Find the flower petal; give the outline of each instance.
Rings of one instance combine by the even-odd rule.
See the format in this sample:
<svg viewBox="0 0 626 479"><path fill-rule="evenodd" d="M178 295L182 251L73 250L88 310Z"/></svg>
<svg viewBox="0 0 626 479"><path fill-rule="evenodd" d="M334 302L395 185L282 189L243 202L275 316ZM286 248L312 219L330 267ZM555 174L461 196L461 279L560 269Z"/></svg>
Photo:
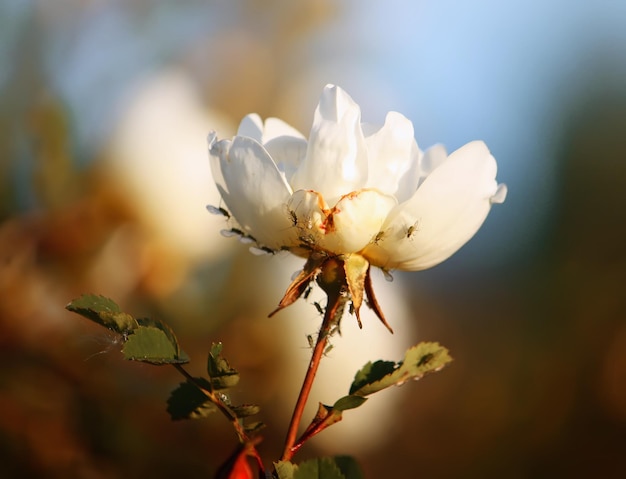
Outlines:
<svg viewBox="0 0 626 479"><path fill-rule="evenodd" d="M498 186L495 178L497 169L495 160L483 142L477 141L465 145L456 151L427 177L410 200L400 205L392 211L383 226L385 237L375 244L368 247L364 253L371 263L386 269L419 270L433 266L448 258L472 237L483 223L490 209L491 199L496 193Z"/></svg>
<svg viewBox="0 0 626 479"><path fill-rule="evenodd" d="M266 149L276 164L279 170L284 174L284 178L289 182L306 156L307 144L306 140L292 136L279 136L272 139L264 145Z"/></svg>
<svg viewBox="0 0 626 479"><path fill-rule="evenodd" d="M323 240L323 247L328 251L338 254L347 254L357 252L361 250L374 240L390 211L396 206L397 202L393 196L385 195L374 189L364 189L345 195L331 210L324 225L325 229L325 236Z"/></svg>
<svg viewBox="0 0 626 479"><path fill-rule="evenodd" d="M235 137L232 142L228 140L215 141L215 135L210 135L209 140L209 147L212 171L223 199L232 214L245 232L255 238L258 243L273 249L279 249L282 245L295 243L296 237L285 209L291 190L265 149L256 141L247 137Z"/></svg>
<svg viewBox="0 0 626 479"><path fill-rule="evenodd" d="M306 141L304 135L284 121L274 117L270 117L265 120L263 130L262 143L264 146L270 141L279 137L291 137L304 140Z"/></svg>
<svg viewBox="0 0 626 479"><path fill-rule="evenodd" d="M404 202L413 196L420 182L422 174L421 164L423 159L424 153L419 148L416 143L414 143L411 152L411 158L408 170L399 179L399 183L395 195L399 203Z"/></svg>
<svg viewBox="0 0 626 479"><path fill-rule="evenodd" d="M326 85L315 113L313 125L310 134L306 157L294 175L291 182L294 189L312 189L319 192L331 204L343 195L361 188L367 179L367 151L360 123L360 108L343 90L336 86Z"/></svg>
<svg viewBox="0 0 626 479"><path fill-rule="evenodd" d="M252 138L262 144L264 126L261 117L255 113L246 115L241 121L237 132L237 136L242 136Z"/></svg>
<svg viewBox="0 0 626 479"><path fill-rule="evenodd" d="M318 192L307 190L297 190L291 197L288 202L287 211L292 221L292 225L298 230L298 243L308 248L314 249L315 247L323 242L325 228L324 226L329 209L322 196Z"/></svg>
<svg viewBox="0 0 626 479"><path fill-rule="evenodd" d="M404 116L396 112L388 112L384 126L376 132L365 139L368 149L369 166L367 187L375 188L384 193L393 194L397 192L399 180L411 166L413 160L412 153L417 146L414 136L413 124Z"/></svg>
<svg viewBox="0 0 626 479"><path fill-rule="evenodd" d="M412 197L416 190L426 177L447 159L447 153L445 147L439 143L427 149L423 154L418 148L413 154L415 161L411 164L411 168L405 173L401 179L396 196L401 203Z"/></svg>
<svg viewBox="0 0 626 479"><path fill-rule="evenodd" d="M448 159L447 151L444 145L440 144L436 144L428 148L424 153L419 164L419 170L420 176L418 186L425 180L428 175L429 175L440 166Z"/></svg>
<svg viewBox="0 0 626 479"><path fill-rule="evenodd" d="M491 204L501 204L505 201L508 191L506 184L499 184L497 189L495 193L490 199Z"/></svg>

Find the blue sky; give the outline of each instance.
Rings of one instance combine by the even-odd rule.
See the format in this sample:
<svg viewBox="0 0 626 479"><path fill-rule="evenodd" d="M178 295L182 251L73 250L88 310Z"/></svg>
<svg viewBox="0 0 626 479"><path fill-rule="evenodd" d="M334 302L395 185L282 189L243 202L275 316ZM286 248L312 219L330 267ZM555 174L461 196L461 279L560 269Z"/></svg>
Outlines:
<svg viewBox="0 0 626 479"><path fill-rule="evenodd" d="M498 160L500 180L510 185L507 203L494 209L479 237L460 253L468 263L477 252L482 264L488 255L494 264L522 255L535 245L552 210L558 183L553 156L560 114L593 76L592 68L599 55L614 60L615 73L622 76L626 86L626 1L508 1L486 0L467 2L447 0L408 2L389 0L384 2L352 2L354 11L360 13L351 29L352 36L341 33L339 24L334 33L370 54L358 57L366 74L359 80L358 73L353 75L353 82L371 81L373 89L384 90L386 106L374 105L373 109L397 109L414 121L417 140L422 147L441 142L454 149L473 139L484 139ZM360 103L367 103L377 95L365 95L368 86L358 85Z"/></svg>

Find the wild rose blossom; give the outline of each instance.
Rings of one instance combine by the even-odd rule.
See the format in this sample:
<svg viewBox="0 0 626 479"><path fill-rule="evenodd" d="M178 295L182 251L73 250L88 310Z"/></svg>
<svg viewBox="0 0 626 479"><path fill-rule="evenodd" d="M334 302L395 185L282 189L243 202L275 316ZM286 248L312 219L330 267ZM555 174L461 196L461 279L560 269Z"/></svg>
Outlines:
<svg viewBox="0 0 626 479"><path fill-rule="evenodd" d="M308 140L299 132L278 118L268 118L264 123L256 113L243 118L235 138L218 140L214 131L208 137L212 173L231 218L238 224L230 231L257 242L259 248L268 251L286 250L306 258L334 257L346 262L347 281L357 313L364 290L370 297L369 268L372 264L384 270L423 270L446 260L472 237L484 222L492 204L504 202L507 187L496 182L497 163L482 140L470 142L449 155L441 144L422 152L417 146L411 121L397 112L389 112L382 128L361 123L360 107L338 86L326 85L317 108ZM364 279L350 280L350 268L359 270Z"/></svg>

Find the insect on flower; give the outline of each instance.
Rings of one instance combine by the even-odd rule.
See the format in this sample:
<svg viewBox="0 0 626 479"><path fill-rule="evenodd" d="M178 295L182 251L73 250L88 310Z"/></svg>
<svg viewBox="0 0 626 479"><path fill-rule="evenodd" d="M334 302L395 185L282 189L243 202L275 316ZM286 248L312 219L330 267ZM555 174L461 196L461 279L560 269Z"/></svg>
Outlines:
<svg viewBox="0 0 626 479"><path fill-rule="evenodd" d="M418 146L411 121L398 112L389 112L380 128L363 127L360 108L345 91L335 85L326 85L315 113L308 138L277 118L265 122L255 113L244 118L235 137L219 140L213 131L208 138L211 167L227 211L238 224L245 225L246 233L234 228L227 230L270 250L287 250L306 259L312 270L306 280L312 281L325 263L338 260L345 266L346 290L353 301L356 318L365 295L383 323L388 327L373 296L369 267L379 267L386 273L392 270L416 271L429 268L449 258L473 236L485 220L493 204L502 203L506 196L506 186L496 181L497 163L483 141L473 141L448 154L443 146L437 145L423 152ZM299 283L290 292L302 294L307 286Z"/></svg>
<svg viewBox="0 0 626 479"><path fill-rule="evenodd" d="M227 220L231 218L231 214L224 208L220 206L218 207L211 205L206 205L207 210L211 213L211 214L224 216Z"/></svg>
<svg viewBox="0 0 626 479"><path fill-rule="evenodd" d="M411 239L415 233L416 234L419 230L419 225L420 221L418 219L414 224L408 227L406 231L406 238Z"/></svg>

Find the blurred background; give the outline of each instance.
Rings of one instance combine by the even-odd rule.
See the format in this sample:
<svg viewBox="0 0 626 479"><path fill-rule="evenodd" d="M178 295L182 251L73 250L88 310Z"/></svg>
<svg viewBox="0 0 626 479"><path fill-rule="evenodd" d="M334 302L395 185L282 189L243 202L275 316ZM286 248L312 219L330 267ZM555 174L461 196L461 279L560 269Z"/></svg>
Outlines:
<svg viewBox="0 0 626 479"><path fill-rule="evenodd" d="M426 272L397 274L392 284L376 277L379 300L397 334L392 336L369 315L361 332L350 316L323 365L311 400L331 403L347 391L354 372L369 359L400 359L406 347L424 339L438 341L450 349L455 360L449 368L418 383L383 392L305 447L298 459L325 454L354 454L368 477L489 478L586 477L622 478L626 471L626 3L614 1L434 1L228 0L171 2L156 0L0 0L0 476L53 478L210 477L237 444L233 432L221 417L173 423L165 412L165 400L181 379L173 369L124 362L114 336L63 308L71 299L88 292L108 295L136 316L155 316L172 324L192 362L188 370L200 376L211 341L223 341L225 354L242 375L232 400L261 404L260 419L268 424L260 450L268 462L277 458L308 357L306 334L314 334L321 318L312 304L304 302L268 319L301 261L284 255L256 257L235 240L218 235L226 221L205 211L205 204L220 205L206 158L206 133L232 136L241 117L250 112L280 117L307 135L321 90L326 83L340 84L361 106L365 122L382 123L387 110L398 110L414 122L417 142L423 149L439 141L451 151L474 139L484 139L498 161L498 179L510 186L506 204L494 208L481 231L449 261Z"/></svg>

